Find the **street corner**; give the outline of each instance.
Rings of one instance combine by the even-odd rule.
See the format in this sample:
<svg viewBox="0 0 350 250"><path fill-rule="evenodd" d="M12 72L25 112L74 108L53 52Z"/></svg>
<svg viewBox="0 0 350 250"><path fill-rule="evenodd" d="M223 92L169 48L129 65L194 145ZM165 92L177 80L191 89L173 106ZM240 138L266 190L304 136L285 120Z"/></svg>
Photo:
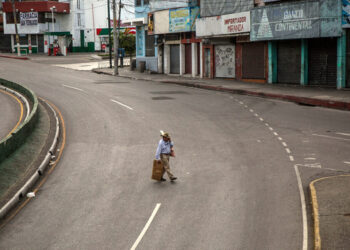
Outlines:
<svg viewBox="0 0 350 250"><path fill-rule="evenodd" d="M346 249L350 244L350 240L348 236L350 233L350 198L348 194L350 187L350 175L339 175L337 176L325 177L312 181L309 186L312 204L314 224L314 245L315 249Z"/></svg>

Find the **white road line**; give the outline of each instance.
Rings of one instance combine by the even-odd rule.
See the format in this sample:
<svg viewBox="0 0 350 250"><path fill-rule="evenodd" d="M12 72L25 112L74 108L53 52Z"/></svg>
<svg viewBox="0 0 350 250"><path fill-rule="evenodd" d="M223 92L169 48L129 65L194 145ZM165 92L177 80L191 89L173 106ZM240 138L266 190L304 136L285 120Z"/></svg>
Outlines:
<svg viewBox="0 0 350 250"><path fill-rule="evenodd" d="M133 245L130 250L135 250L140 242L147 231L154 218L158 211L161 205L161 203L158 203L153 211L151 216L147 222L141 233Z"/></svg>
<svg viewBox="0 0 350 250"><path fill-rule="evenodd" d="M306 158L303 159L307 160L316 160L316 158L310 157Z"/></svg>
<svg viewBox="0 0 350 250"><path fill-rule="evenodd" d="M63 84L62 86L65 86L63 87L74 89L82 92L86 92L82 89L78 88Z"/></svg>
<svg viewBox="0 0 350 250"><path fill-rule="evenodd" d="M278 140L282 141L284 140L280 137L278 137Z"/></svg>
<svg viewBox="0 0 350 250"><path fill-rule="evenodd" d="M311 134L314 136L322 137L326 138L335 139L339 140L350 141L350 139L343 138L330 136L317 134Z"/></svg>
<svg viewBox="0 0 350 250"><path fill-rule="evenodd" d="M260 119L259 117L260 121L264 121L264 119L260 117Z"/></svg>
<svg viewBox="0 0 350 250"><path fill-rule="evenodd" d="M287 148L285 149L288 154L292 153L291 152L289 148Z"/></svg>
<svg viewBox="0 0 350 250"><path fill-rule="evenodd" d="M254 116L258 117L259 115L255 113Z"/></svg>
<svg viewBox="0 0 350 250"><path fill-rule="evenodd" d="M248 106L246 105L243 107L248 108Z"/></svg>
<svg viewBox="0 0 350 250"><path fill-rule="evenodd" d="M297 178L298 185L299 189L300 197L302 208L302 212L303 230L303 250L307 250L308 246L308 231L307 218L306 205L305 196L303 188L300 174L299 169L297 165L294 166Z"/></svg>
<svg viewBox="0 0 350 250"><path fill-rule="evenodd" d="M241 102L239 102L242 106L244 103L240 101Z"/></svg>
<svg viewBox="0 0 350 250"><path fill-rule="evenodd" d="M350 134L348 133L342 133L339 132L335 134L341 135L350 136Z"/></svg>
<svg viewBox="0 0 350 250"><path fill-rule="evenodd" d="M109 100L111 101L118 104L131 110L132 110L134 109L122 103L112 99Z"/></svg>
<svg viewBox="0 0 350 250"><path fill-rule="evenodd" d="M278 136L278 133L276 132L272 133L276 136Z"/></svg>
<svg viewBox="0 0 350 250"><path fill-rule="evenodd" d="M249 111L253 113L255 111L251 109Z"/></svg>
<svg viewBox="0 0 350 250"><path fill-rule="evenodd" d="M269 127L269 124L267 123L264 124Z"/></svg>
<svg viewBox="0 0 350 250"><path fill-rule="evenodd" d="M286 147L287 147L287 144L284 142L282 142L283 146Z"/></svg>
<svg viewBox="0 0 350 250"><path fill-rule="evenodd" d="M294 157L293 156L289 156L291 162L294 162Z"/></svg>
<svg viewBox="0 0 350 250"><path fill-rule="evenodd" d="M274 129L271 127L269 127L269 130L273 131Z"/></svg>
<svg viewBox="0 0 350 250"><path fill-rule="evenodd" d="M344 161L345 164L349 164L350 166L350 162Z"/></svg>

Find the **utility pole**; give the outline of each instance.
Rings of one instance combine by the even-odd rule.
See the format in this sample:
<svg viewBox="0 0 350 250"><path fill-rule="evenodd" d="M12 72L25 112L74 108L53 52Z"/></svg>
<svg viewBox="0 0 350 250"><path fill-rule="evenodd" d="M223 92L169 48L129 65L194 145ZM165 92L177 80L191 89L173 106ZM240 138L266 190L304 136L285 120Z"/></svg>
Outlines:
<svg viewBox="0 0 350 250"><path fill-rule="evenodd" d="M108 21L108 27L109 43L109 58L110 68L112 68L112 56L111 39L111 33L110 16L110 0L107 0L107 5Z"/></svg>
<svg viewBox="0 0 350 250"><path fill-rule="evenodd" d="M19 37L18 33L17 20L16 11L15 4L14 0L10 0L12 4L13 15L14 19L15 29L16 36L17 50L17 54L18 56L22 55L20 53L20 48Z"/></svg>
<svg viewBox="0 0 350 250"><path fill-rule="evenodd" d="M113 75L118 75L118 71L119 53L119 38L120 32L121 14L121 9L122 7L121 0L119 0L118 22L118 31L116 31L117 26L116 7L116 0L113 0L113 18L114 20L113 25L114 45L114 71Z"/></svg>

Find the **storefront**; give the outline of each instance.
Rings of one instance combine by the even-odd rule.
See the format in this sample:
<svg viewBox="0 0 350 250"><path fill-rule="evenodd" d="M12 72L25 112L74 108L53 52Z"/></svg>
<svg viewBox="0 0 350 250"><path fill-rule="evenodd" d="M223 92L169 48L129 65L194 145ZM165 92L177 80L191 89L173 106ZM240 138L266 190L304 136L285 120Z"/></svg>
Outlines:
<svg viewBox="0 0 350 250"><path fill-rule="evenodd" d="M299 2L277 4L256 8L252 10L252 25L250 36L251 41L268 41L268 54L269 58L268 65L270 83L286 83L308 85L306 84L320 85L337 86L337 71L341 69L337 67L337 51L339 51L339 44L342 34L340 10L341 10L341 1L333 0L321 1Z"/></svg>
<svg viewBox="0 0 350 250"><path fill-rule="evenodd" d="M243 36L248 37L250 30L250 12L244 12L240 13L223 15L218 17L207 17L198 19L197 22L196 35L204 40L202 55L203 75L204 77L215 78L213 77L222 78L236 78L236 71L239 78L241 78L242 72L241 73L242 67L243 55L242 44L238 45L236 42L239 37ZM245 54L245 55L249 56L251 55Z"/></svg>

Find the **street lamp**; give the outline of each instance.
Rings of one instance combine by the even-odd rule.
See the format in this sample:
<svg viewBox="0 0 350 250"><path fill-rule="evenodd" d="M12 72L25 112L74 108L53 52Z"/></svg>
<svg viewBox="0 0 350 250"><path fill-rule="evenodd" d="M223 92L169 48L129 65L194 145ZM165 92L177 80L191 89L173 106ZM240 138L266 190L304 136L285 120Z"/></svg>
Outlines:
<svg viewBox="0 0 350 250"><path fill-rule="evenodd" d="M50 9L52 14L52 32L54 32L54 9L56 9L55 5L54 7L53 5Z"/></svg>

